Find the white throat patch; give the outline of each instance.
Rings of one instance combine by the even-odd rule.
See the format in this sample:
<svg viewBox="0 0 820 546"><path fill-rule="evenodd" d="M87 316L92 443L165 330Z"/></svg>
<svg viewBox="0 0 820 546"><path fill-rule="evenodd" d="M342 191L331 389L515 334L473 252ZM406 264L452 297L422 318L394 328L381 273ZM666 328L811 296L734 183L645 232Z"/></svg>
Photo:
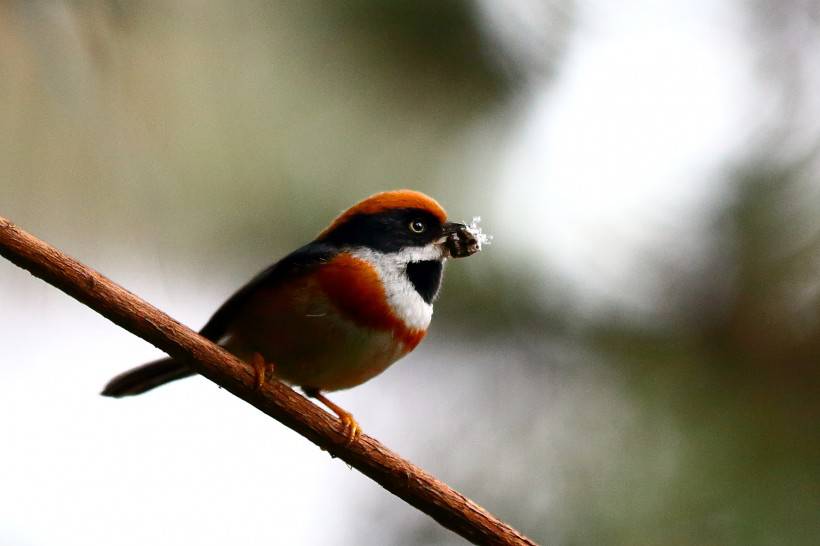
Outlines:
<svg viewBox="0 0 820 546"><path fill-rule="evenodd" d="M425 302L408 277L406 272L407 264L412 262L444 259L443 250L437 245L431 244L424 247L415 247L403 249L399 252L389 253L378 252L368 248L353 248L347 250L350 254L371 264L377 272L385 288L388 302L397 317L401 319L409 329L426 330L431 321L433 310L433 305Z"/></svg>

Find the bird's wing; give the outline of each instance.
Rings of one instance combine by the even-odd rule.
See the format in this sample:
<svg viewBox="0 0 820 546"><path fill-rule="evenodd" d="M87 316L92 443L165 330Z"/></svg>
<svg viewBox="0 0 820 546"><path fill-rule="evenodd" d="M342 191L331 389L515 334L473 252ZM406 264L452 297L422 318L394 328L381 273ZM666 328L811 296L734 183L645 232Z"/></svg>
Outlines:
<svg viewBox="0 0 820 546"><path fill-rule="evenodd" d="M319 265L328 261L340 250L333 245L319 242L312 242L298 249L280 260L261 272L229 298L215 313L199 333L211 341L217 342L225 335L237 312L248 300L255 293L262 288L271 288L285 281L293 280L310 273Z"/></svg>

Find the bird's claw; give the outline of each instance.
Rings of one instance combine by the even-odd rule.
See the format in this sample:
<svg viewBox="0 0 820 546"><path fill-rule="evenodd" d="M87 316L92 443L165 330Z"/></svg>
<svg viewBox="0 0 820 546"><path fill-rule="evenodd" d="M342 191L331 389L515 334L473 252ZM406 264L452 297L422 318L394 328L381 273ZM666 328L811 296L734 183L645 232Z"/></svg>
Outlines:
<svg viewBox="0 0 820 546"><path fill-rule="evenodd" d="M361 433L361 428L357 422L350 413L346 412L338 415L342 425L342 430L346 436L346 445L349 445L358 439Z"/></svg>
<svg viewBox="0 0 820 546"><path fill-rule="evenodd" d="M273 375L274 369L274 365L271 363L267 363L261 353L255 352L251 359L255 374L255 383L257 389L261 389L265 383L268 376Z"/></svg>
<svg viewBox="0 0 820 546"><path fill-rule="evenodd" d="M321 393L318 389L312 388L308 388L302 387L306 395L319 401L336 414L342 424L342 428L341 432L345 434L346 441L344 445L350 445L361 436L361 428L350 412L345 410L331 401Z"/></svg>

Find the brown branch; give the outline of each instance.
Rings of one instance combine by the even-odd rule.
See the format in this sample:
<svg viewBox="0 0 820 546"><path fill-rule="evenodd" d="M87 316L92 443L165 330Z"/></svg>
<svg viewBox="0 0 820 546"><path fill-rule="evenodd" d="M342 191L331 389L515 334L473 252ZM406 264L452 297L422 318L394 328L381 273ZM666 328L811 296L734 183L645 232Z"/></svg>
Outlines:
<svg viewBox="0 0 820 546"><path fill-rule="evenodd" d="M442 525L476 544L496 544L535 545L532 541L444 483L390 451L374 439L364 435L350 445L345 445L345 436L336 419L282 383L272 380L259 390L255 386L253 371L243 362L100 274L22 230L0 216L0 255L65 292L125 329L146 340L173 357L189 360L196 371L308 439L334 456L343 460L374 480L389 491L430 516Z"/></svg>

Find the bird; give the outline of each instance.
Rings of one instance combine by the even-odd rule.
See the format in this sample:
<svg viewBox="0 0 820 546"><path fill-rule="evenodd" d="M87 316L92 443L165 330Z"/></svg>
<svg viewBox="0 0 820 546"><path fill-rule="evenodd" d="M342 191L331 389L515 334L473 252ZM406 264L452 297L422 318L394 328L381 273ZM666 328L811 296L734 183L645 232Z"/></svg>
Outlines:
<svg viewBox="0 0 820 546"><path fill-rule="evenodd" d="M198 333L253 366L259 389L270 376L300 389L336 414L349 443L359 436L361 428L351 413L329 400L323 393L351 388L368 381L416 348L426 335L442 281L444 265L448 258L461 258L477 253L486 237L473 225L449 221L446 212L437 201L422 192L405 189L375 193L345 210L312 240L259 273L223 303ZM196 374L186 361L169 357L148 363L118 375L107 384L101 394L112 398L141 394L158 386Z"/></svg>

